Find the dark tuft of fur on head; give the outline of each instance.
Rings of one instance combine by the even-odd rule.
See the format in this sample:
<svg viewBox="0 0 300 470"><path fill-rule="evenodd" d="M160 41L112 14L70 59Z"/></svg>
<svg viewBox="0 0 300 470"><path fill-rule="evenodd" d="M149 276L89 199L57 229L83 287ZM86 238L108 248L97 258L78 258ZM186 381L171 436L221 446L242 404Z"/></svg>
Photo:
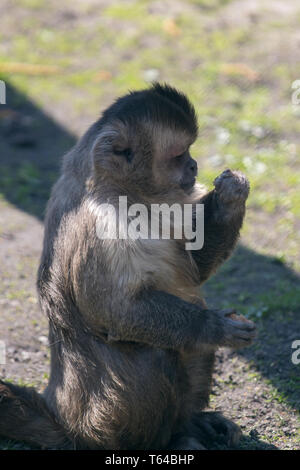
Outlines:
<svg viewBox="0 0 300 470"><path fill-rule="evenodd" d="M194 107L185 94L172 87L167 84L161 84L157 82L153 84L153 90L162 97L172 102L173 106L177 106L182 112L184 112L194 127L193 134L198 132L197 118L196 113Z"/></svg>
<svg viewBox="0 0 300 470"><path fill-rule="evenodd" d="M185 95L169 85L165 84L154 83L150 89L131 92L120 98L103 113L102 123L111 122L116 118L126 124L133 126L143 121L158 122L175 130L186 130L196 138L198 130L196 113L193 106Z"/></svg>

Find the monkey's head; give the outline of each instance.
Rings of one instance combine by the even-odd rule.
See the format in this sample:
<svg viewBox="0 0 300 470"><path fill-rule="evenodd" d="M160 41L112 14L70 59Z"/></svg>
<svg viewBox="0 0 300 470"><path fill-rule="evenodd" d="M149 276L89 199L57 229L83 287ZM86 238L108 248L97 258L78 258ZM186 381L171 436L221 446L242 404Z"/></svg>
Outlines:
<svg viewBox="0 0 300 470"><path fill-rule="evenodd" d="M167 85L154 84L150 89L130 93L120 98L110 107L105 111L100 122L100 132L94 144L92 153L93 157L95 176L120 184L126 182L127 188L131 184L135 188L140 186L143 192L170 190L170 188L180 188L187 192L193 188L197 174L197 162L190 157L189 149L197 136L197 121L194 108L185 95Z"/></svg>

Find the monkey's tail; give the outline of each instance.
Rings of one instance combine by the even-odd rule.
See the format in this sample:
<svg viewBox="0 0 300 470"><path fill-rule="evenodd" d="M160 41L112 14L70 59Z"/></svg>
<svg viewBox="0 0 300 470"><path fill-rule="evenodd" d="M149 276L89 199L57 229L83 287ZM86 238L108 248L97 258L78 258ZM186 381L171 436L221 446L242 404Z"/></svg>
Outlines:
<svg viewBox="0 0 300 470"><path fill-rule="evenodd" d="M20 387L0 380L0 436L11 439L25 442L36 447L51 449L68 449L72 448L72 443L63 428L56 420L54 416L50 411L43 397L32 388L26 387Z"/></svg>

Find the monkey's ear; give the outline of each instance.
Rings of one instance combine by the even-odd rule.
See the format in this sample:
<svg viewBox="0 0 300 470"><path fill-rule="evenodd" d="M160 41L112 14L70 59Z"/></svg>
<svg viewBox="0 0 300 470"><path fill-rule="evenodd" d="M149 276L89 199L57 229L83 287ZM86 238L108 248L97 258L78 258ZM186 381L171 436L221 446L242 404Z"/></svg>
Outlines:
<svg viewBox="0 0 300 470"><path fill-rule="evenodd" d="M119 166L118 161L121 157L118 157L114 150L117 149L128 150L128 145L126 137L119 126L106 126L101 130L94 143L92 149L92 156L95 170L99 169L112 169Z"/></svg>

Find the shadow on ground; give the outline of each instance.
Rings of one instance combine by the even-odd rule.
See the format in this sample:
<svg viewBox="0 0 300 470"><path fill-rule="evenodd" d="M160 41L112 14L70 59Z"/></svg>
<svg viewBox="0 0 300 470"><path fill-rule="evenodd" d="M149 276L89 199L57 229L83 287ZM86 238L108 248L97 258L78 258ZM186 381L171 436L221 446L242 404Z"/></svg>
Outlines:
<svg viewBox="0 0 300 470"><path fill-rule="evenodd" d="M238 313L244 314L256 322L258 329L258 336L253 346L236 353L251 362L259 373L267 379L278 390L278 398L300 411L300 384L299 365L293 364L292 355L295 350L291 348L293 342L300 339L300 279L298 274L277 259L258 254L244 246L239 246L232 257L205 286L206 297L209 305L231 307L236 307Z"/></svg>
<svg viewBox="0 0 300 470"><path fill-rule="evenodd" d="M252 363L255 367L276 389L284 401L293 407L299 408L300 398L299 367L293 364L291 360L292 351L291 346L294 340L300 339L299 290L299 277L287 266L272 258L260 255L244 246L240 246L230 261L226 263L217 275L207 283L205 290L209 304L219 307L224 306L236 306L239 311L255 319L259 329L259 336L255 346L238 353ZM46 203L48 199L51 187L57 177L62 155L75 143L75 137L57 123L20 93L8 85L7 90L7 105L0 105L0 192L5 199L25 211L43 220ZM276 448L254 438L258 448ZM247 449L247 437L242 445Z"/></svg>
<svg viewBox="0 0 300 470"><path fill-rule="evenodd" d="M43 220L45 206L49 196L51 188L57 177L62 156L75 142L75 137L57 123L18 91L7 84L6 91L6 99L7 105L0 105L0 192L7 200L23 210Z"/></svg>

